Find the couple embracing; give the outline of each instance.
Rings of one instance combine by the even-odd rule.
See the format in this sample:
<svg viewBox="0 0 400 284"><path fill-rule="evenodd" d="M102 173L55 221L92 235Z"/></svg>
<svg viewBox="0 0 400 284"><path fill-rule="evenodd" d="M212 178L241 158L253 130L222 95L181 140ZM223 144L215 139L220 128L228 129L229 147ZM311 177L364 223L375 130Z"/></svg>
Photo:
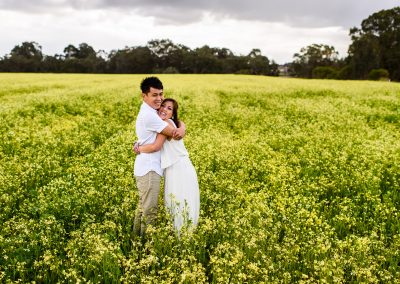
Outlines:
<svg viewBox="0 0 400 284"><path fill-rule="evenodd" d="M134 234L143 236L147 225L154 224L157 216L158 200L160 189L161 177L164 176L164 200L166 208L173 219L174 226L178 233L185 224L192 228L196 226L198 221L200 202L198 182L196 173L182 139L185 134L186 128L184 123L178 119L178 103L173 99L164 99L162 82L156 77L147 77L141 83L141 89L143 102L136 120L136 132L138 140L134 145L134 150L137 155L135 161L134 170L139 196L139 200L134 222Z"/></svg>

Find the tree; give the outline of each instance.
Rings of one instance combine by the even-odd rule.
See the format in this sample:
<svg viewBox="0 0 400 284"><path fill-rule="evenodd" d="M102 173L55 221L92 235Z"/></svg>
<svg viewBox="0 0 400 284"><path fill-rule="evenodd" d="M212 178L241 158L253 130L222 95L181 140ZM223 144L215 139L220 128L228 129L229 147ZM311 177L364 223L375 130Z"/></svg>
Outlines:
<svg viewBox="0 0 400 284"><path fill-rule="evenodd" d="M236 56L232 55L232 56L227 58L222 61L222 67L223 73L244 73L248 74L249 73L248 68L248 61L247 56Z"/></svg>
<svg viewBox="0 0 400 284"><path fill-rule="evenodd" d="M13 48L11 52L0 59L0 71L11 72L56 72L79 73L225 73L236 73L277 76L279 73L277 64L261 54L260 49L254 49L247 55L234 55L232 51L226 48L212 47L205 45L193 50L181 44L175 44L170 39L150 40L146 46L126 47L120 50L113 50L108 54L102 50L98 51L86 43L81 43L77 46L69 44L63 49L63 53L52 56L42 54L41 46L34 42L26 42Z"/></svg>
<svg viewBox="0 0 400 284"><path fill-rule="evenodd" d="M109 71L113 73L151 73L155 65L153 57L150 50L146 47L142 47L127 47L124 49L116 51L112 51L109 57Z"/></svg>
<svg viewBox="0 0 400 284"><path fill-rule="evenodd" d="M400 7L396 7L388 10L382 10L369 16L368 18L363 20L360 28L353 27L350 32L352 43L349 48L349 52L350 64L353 69L353 73L356 78L366 78L372 69L384 68L388 71L392 80L400 81Z"/></svg>
<svg viewBox="0 0 400 284"><path fill-rule="evenodd" d="M184 68L183 63L183 58L186 54L190 52L189 48L183 45L178 44L178 45L174 44L171 40L167 39L160 40L152 40L147 43L147 47L151 52L154 57L154 62L155 60L157 72L164 72L165 69L169 67L173 67L180 71L180 70Z"/></svg>
<svg viewBox="0 0 400 284"><path fill-rule="evenodd" d="M321 79L336 79L338 75L338 71L333 67L329 66L317 66L319 67L315 67L312 71L312 78Z"/></svg>
<svg viewBox="0 0 400 284"><path fill-rule="evenodd" d="M195 54L195 60L193 63L194 73L221 73L223 69L222 62L218 58L218 50L215 48L210 47L207 45L203 46L194 50Z"/></svg>
<svg viewBox="0 0 400 284"><path fill-rule="evenodd" d="M389 76L389 72L385 69L373 69L369 72L368 77L368 79L371 80L388 80Z"/></svg>
<svg viewBox="0 0 400 284"><path fill-rule="evenodd" d="M95 58L97 57L96 51L94 50L92 46L91 46L86 43L82 43L78 45L80 46L79 47L77 57L78 58L80 59Z"/></svg>
<svg viewBox="0 0 400 284"><path fill-rule="evenodd" d="M79 51L78 47L77 49L74 45L69 44L66 48L65 46L63 53L64 52L66 60L67 59L71 59L78 58Z"/></svg>
<svg viewBox="0 0 400 284"><path fill-rule="evenodd" d="M301 48L300 52L294 54L294 61L292 65L294 71L297 77L301 77L312 78L312 71L315 67L322 66L334 66L338 61L338 53L333 46L322 44L313 44L306 47Z"/></svg>
<svg viewBox="0 0 400 284"><path fill-rule="evenodd" d="M269 59L265 56L262 55L260 49L252 49L252 50L248 55L248 65L249 73L255 75L267 75L269 72Z"/></svg>
<svg viewBox="0 0 400 284"><path fill-rule="evenodd" d="M375 69L382 65L381 57L380 53L381 53L378 40L376 36L370 35L366 35L354 41L349 47L348 51L350 59L350 66L352 70L352 78L357 79L366 79L367 74L371 69Z"/></svg>
<svg viewBox="0 0 400 284"><path fill-rule="evenodd" d="M38 43L34 42L24 42L20 45L18 45L14 47L11 51L11 56L19 56L23 57L27 59L34 59L41 60L43 57L42 50L41 52L42 48Z"/></svg>
<svg viewBox="0 0 400 284"><path fill-rule="evenodd" d="M45 72L52 72L56 73L61 71L63 62L63 56L57 54L53 56L44 56L44 58L42 62L42 70Z"/></svg>
<svg viewBox="0 0 400 284"><path fill-rule="evenodd" d="M273 59L269 65L269 71L267 75L272 76L279 76L280 71L279 70L279 66Z"/></svg>
<svg viewBox="0 0 400 284"><path fill-rule="evenodd" d="M37 72L41 71L41 65L43 57L42 51L42 47L38 43L34 42L24 42L20 45L17 45L12 49L10 54L3 59L2 68L4 71L15 72Z"/></svg>
<svg viewBox="0 0 400 284"><path fill-rule="evenodd" d="M64 48L64 53L65 59L60 70L64 72L79 73L96 73L105 71L105 60L101 56L97 56L96 51L91 46L86 43L82 43L77 47L71 44Z"/></svg>

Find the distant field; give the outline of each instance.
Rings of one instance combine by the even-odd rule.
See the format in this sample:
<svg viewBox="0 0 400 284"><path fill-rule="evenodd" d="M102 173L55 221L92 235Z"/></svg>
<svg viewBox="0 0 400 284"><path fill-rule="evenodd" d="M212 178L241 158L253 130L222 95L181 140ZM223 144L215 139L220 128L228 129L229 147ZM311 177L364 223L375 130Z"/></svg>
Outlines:
<svg viewBox="0 0 400 284"><path fill-rule="evenodd" d="M400 84L387 82L310 80L231 75L160 75L167 97L174 97L180 104L181 118L188 127L185 143L198 174L201 194L201 220L195 233L177 239L161 205L159 224L150 230L148 241L144 243L130 237L134 213L138 200L133 173L134 156L130 147L135 138L134 122L141 102L138 84L145 75L0 74L0 282L41 282L165 283L400 283Z"/></svg>

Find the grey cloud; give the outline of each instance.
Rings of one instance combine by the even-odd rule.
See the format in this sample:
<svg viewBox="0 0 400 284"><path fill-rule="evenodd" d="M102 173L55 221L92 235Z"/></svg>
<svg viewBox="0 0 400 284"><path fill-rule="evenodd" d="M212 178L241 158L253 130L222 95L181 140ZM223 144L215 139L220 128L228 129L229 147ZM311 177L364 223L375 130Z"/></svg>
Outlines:
<svg viewBox="0 0 400 284"><path fill-rule="evenodd" d="M333 1L307 0L298 1L292 0L282 0L278 1L266 0L250 0L244 1L236 0L151 0L46 0L28 1L24 0L0 0L0 8L31 12L50 12L55 10L67 8L78 9L115 9L123 11L134 10L145 16L151 16L155 18L157 23L176 25L199 21L205 13L218 17L227 17L242 20L251 20L267 22L281 22L292 26L313 27L340 26L347 28L360 25L361 20L373 13L383 9L392 8L399 4L399 0L337 0Z"/></svg>

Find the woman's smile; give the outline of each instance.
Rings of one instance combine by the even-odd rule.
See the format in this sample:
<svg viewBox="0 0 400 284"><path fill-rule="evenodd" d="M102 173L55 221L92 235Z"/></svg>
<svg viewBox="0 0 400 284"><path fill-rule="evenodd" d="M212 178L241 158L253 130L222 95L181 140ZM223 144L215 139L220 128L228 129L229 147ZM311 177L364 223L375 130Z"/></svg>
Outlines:
<svg viewBox="0 0 400 284"><path fill-rule="evenodd" d="M173 114L173 103L169 101L166 102L161 104L161 106L158 112L159 115L163 120L172 118Z"/></svg>

